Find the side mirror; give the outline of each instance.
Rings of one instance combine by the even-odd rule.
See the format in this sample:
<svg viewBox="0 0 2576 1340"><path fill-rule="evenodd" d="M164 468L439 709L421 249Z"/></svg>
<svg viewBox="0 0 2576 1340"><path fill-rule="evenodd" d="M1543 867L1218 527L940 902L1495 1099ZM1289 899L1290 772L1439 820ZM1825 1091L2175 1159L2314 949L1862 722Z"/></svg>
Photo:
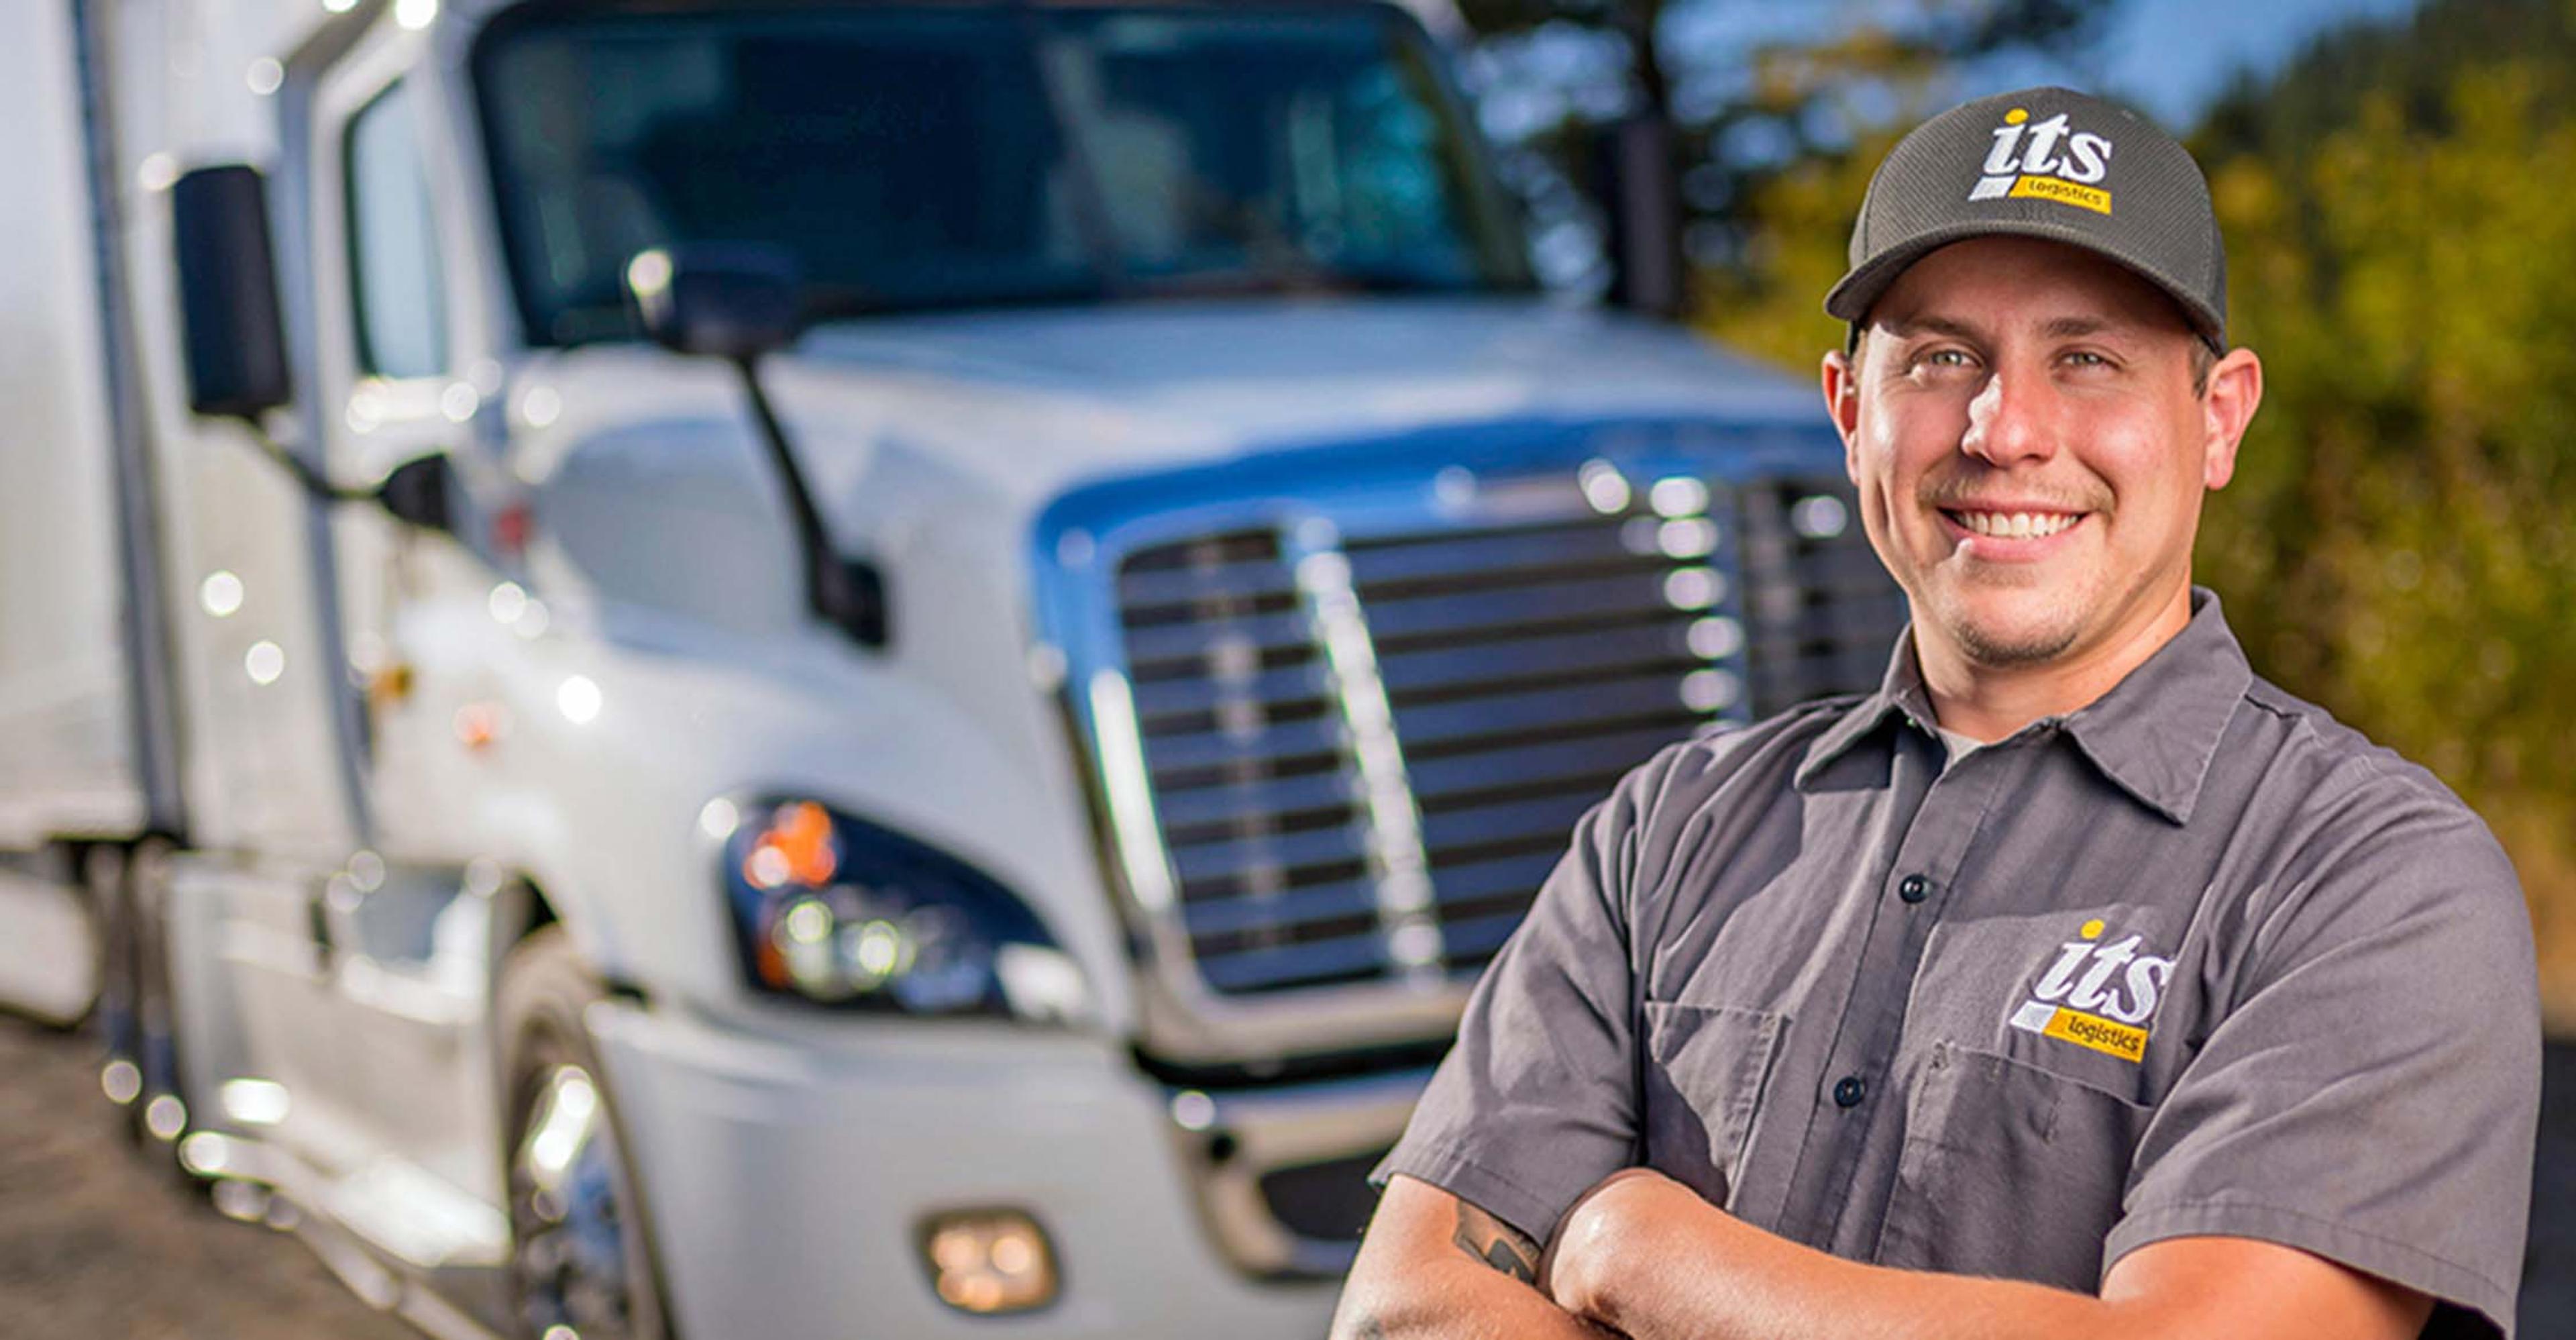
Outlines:
<svg viewBox="0 0 2576 1340"><path fill-rule="evenodd" d="M870 563L845 558L836 551L808 482L758 374L757 359L791 344L802 327L803 275L793 255L773 245L747 244L691 244L639 252L626 267L627 287L651 339L676 353L721 357L735 365L758 432L784 490L801 557L809 609L866 646L883 647L889 634L883 575Z"/></svg>
<svg viewBox="0 0 2576 1340"><path fill-rule="evenodd" d="M417 527L445 533L454 533L452 499L453 473L449 457L442 452L434 452L407 460L389 473L375 491L373 500L396 519Z"/></svg>
<svg viewBox="0 0 2576 1340"><path fill-rule="evenodd" d="M293 392L278 295L264 179L255 167L233 164L190 170L171 187L175 249L184 331L184 353L191 409L197 414L251 419L291 403Z"/></svg>
<svg viewBox="0 0 2576 1340"><path fill-rule="evenodd" d="M791 344L800 332L803 300L801 270L793 256L781 248L759 244L695 244L638 253L625 268L626 283L650 339L676 352L748 361Z"/></svg>
<svg viewBox="0 0 2576 1340"><path fill-rule="evenodd" d="M1680 315L1683 305L1683 268L1678 189L1673 166L1673 137L1668 123L1652 115L1632 116L1603 128L1593 146L1596 191L1608 217L1612 272L1610 300L1618 306L1667 320Z"/></svg>

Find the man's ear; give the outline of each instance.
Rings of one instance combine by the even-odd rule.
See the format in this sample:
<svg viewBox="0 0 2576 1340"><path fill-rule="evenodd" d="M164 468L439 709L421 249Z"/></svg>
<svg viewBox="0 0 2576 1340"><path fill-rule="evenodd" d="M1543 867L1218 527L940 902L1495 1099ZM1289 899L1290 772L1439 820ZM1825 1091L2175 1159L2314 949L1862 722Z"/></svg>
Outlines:
<svg viewBox="0 0 2576 1340"><path fill-rule="evenodd" d="M2204 486L2211 491L2223 488L2232 478L2240 443L2262 399L2263 373L2259 358L2250 350L2237 347L2212 366L2203 400L2204 426Z"/></svg>
<svg viewBox="0 0 2576 1340"><path fill-rule="evenodd" d="M1857 432L1859 408L1858 373L1850 357L1841 351L1830 351L1824 355L1820 371L1821 385L1829 415L1845 447L1847 474L1857 486L1859 480L1857 453Z"/></svg>

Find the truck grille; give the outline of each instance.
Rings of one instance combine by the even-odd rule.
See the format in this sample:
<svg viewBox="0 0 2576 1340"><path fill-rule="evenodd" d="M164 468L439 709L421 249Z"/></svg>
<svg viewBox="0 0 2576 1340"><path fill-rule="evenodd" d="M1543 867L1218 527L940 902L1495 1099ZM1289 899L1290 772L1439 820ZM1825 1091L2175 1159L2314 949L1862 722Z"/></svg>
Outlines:
<svg viewBox="0 0 2576 1340"><path fill-rule="evenodd" d="M1885 670L1892 640L1906 618L1902 596L1869 549L1846 486L1837 480L1828 488L1800 482L1773 482L1743 491L1742 554L1754 596L1749 621L1753 698L1758 713L1767 713L1819 695L1875 690Z"/></svg>
<svg viewBox="0 0 2576 1340"><path fill-rule="evenodd" d="M1167 906L1204 986L1231 998L1381 979L1446 980L1486 963L1520 920L1583 812L1657 748L1720 720L1745 719L1814 695L1875 687L1903 608L1866 547L1839 478L1797 477L1730 486L1708 472L1629 477L1596 459L1580 468L1469 478L1453 467L1427 491L1447 506L1395 508L1267 499L1253 515L1171 530L1112 556L1114 639L1132 701L1134 740L1169 876Z"/></svg>
<svg viewBox="0 0 2576 1340"><path fill-rule="evenodd" d="M1356 1244L1364 1233L1379 1197L1366 1178L1388 1151L1381 1149L1358 1155L1278 1169L1259 1178L1264 1205L1281 1225L1297 1237L1314 1241Z"/></svg>
<svg viewBox="0 0 2576 1340"><path fill-rule="evenodd" d="M1119 611L1143 752L1193 954L1208 985L1229 992L1375 976L1384 964L1366 830L1329 666L1305 611L1280 535L1274 530L1218 531L1130 554L1118 574Z"/></svg>

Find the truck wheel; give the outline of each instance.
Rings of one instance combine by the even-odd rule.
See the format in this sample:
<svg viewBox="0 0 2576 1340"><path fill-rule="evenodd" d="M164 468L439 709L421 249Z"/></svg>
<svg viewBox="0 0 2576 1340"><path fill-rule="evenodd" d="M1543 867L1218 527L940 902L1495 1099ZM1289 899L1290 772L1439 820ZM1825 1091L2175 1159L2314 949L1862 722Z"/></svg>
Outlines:
<svg viewBox="0 0 2576 1340"><path fill-rule="evenodd" d="M532 1340L572 1333L589 1340L672 1340L638 1182L626 1157L615 1110L583 1014L605 994L560 926L546 926L512 949L502 966L494 1014L504 1048L506 1181L513 1241L511 1287L520 1330Z"/></svg>

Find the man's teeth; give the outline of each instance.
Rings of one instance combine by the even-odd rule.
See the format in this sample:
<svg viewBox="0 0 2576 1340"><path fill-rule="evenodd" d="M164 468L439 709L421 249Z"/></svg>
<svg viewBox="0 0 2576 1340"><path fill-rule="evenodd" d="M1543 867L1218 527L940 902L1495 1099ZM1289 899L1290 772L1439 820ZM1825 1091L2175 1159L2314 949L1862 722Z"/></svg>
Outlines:
<svg viewBox="0 0 2576 1340"><path fill-rule="evenodd" d="M1952 513L1964 527L1978 534L1993 537L2022 539L2044 537L2056 534L2081 520L2079 514L2041 513L2005 513L1986 511L1957 511Z"/></svg>

